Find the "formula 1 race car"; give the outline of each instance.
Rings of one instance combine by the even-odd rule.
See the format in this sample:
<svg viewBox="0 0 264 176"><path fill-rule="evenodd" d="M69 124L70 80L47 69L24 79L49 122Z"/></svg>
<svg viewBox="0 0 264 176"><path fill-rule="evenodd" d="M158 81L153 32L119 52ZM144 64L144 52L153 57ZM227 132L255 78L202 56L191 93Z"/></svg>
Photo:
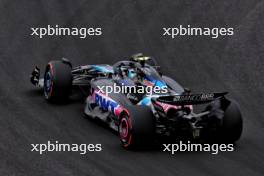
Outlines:
<svg viewBox="0 0 264 176"><path fill-rule="evenodd" d="M34 85L42 88L46 99L50 102L55 102L67 99L72 93L73 88L78 88L86 99L84 111L88 117L101 120L106 123L113 129L119 133L122 146L126 148L132 148L149 144L160 138L167 138L174 139L178 137L185 136L194 139L225 143L232 143L236 141L240 138L242 131L242 119L239 107L236 102L225 97L228 92L216 93L207 93L193 94L189 89L185 89L171 78L162 74L158 65L154 58L145 56L142 54L137 54L124 61L120 61L112 65L86 65L73 67L71 62L64 58L58 61L51 61L47 64L43 78L40 78L40 70L37 66L33 71L31 77L31 81ZM199 113L195 112L196 105L206 105Z"/></svg>

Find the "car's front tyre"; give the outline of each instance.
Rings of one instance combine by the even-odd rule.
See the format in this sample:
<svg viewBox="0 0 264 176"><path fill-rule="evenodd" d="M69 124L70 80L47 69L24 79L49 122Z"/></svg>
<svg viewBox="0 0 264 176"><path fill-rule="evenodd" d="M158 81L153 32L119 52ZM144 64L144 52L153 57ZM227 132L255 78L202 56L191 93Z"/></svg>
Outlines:
<svg viewBox="0 0 264 176"><path fill-rule="evenodd" d="M68 64L64 63L61 61L52 61L47 64L45 71L44 78L44 94L45 98L49 101L58 101L66 99L70 95L72 84L72 77L71 68Z"/></svg>

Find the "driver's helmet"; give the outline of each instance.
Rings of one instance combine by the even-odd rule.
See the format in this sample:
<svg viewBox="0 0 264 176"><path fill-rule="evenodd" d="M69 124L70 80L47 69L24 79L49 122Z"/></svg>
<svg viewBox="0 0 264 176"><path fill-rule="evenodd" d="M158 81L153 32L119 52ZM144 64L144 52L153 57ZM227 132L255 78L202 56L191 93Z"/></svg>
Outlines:
<svg viewBox="0 0 264 176"><path fill-rule="evenodd" d="M135 70L133 69L128 69L128 75L127 73L128 78L132 79L135 78L136 74Z"/></svg>

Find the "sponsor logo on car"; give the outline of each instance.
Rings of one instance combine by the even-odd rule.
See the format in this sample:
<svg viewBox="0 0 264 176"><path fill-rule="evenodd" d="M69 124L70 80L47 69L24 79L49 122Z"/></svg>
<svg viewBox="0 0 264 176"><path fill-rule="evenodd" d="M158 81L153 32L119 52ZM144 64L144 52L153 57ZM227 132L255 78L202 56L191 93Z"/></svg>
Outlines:
<svg viewBox="0 0 264 176"><path fill-rule="evenodd" d="M111 112L117 116L119 116L123 109L121 105L120 105L112 99L109 97L103 94L98 91L95 91L94 94L94 98L96 105L97 103L99 107L100 106L103 110Z"/></svg>

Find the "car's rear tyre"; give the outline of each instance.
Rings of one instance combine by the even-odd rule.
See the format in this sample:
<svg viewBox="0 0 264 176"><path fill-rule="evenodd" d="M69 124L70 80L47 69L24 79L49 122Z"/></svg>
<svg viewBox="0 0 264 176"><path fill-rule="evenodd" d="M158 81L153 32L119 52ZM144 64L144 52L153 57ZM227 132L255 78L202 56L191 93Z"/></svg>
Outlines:
<svg viewBox="0 0 264 176"><path fill-rule="evenodd" d="M155 130L155 119L149 107L143 106L131 106L127 108L128 112L126 112L122 113L120 118L119 125L119 134L121 143L124 148L129 149L143 148L148 147L152 144L154 140Z"/></svg>
<svg viewBox="0 0 264 176"><path fill-rule="evenodd" d="M52 61L47 64L44 76L44 94L45 98L49 101L59 101L67 99L71 92L72 82L72 80L71 67L67 64L60 61Z"/></svg>
<svg viewBox="0 0 264 176"><path fill-rule="evenodd" d="M240 109L238 105L234 100L229 100L225 99L221 101L223 113L222 122L218 127L212 136L212 141L216 142L225 143L233 143L240 139L242 133L243 127L243 122L241 113Z"/></svg>

